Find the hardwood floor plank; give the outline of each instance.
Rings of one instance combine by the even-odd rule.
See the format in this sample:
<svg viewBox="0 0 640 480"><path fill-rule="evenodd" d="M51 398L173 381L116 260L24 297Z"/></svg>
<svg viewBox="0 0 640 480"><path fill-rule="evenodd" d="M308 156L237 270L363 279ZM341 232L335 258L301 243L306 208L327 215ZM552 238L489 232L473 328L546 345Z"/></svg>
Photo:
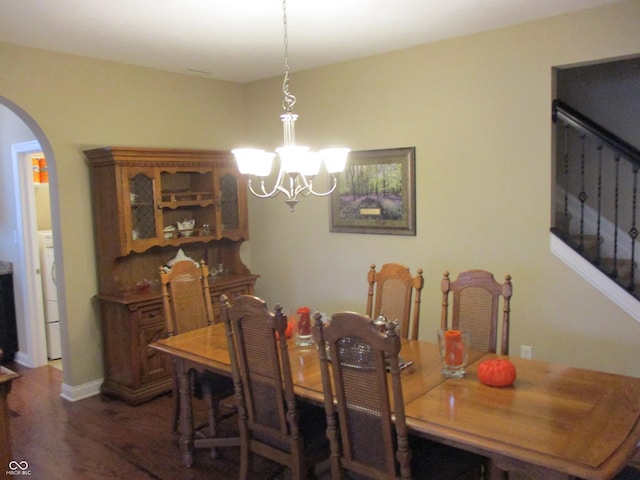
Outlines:
<svg viewBox="0 0 640 480"><path fill-rule="evenodd" d="M49 480L90 479L125 479L192 480L209 479L232 480L238 477L238 451L237 447L218 450L218 458L213 459L207 450L196 450L194 466L187 468L182 465L176 435L170 431L173 398L166 394L142 405L134 407L106 396L96 396L76 402L68 402L59 396L63 372L49 366L30 369L13 364L11 368L23 376L15 381L9 398L14 460L28 462L32 478ZM263 480L275 478L284 471L281 466L258 458L255 463L256 478ZM220 430L232 433L237 428L236 418L232 416L221 422ZM194 401L194 414L196 419L206 419L205 402Z"/></svg>

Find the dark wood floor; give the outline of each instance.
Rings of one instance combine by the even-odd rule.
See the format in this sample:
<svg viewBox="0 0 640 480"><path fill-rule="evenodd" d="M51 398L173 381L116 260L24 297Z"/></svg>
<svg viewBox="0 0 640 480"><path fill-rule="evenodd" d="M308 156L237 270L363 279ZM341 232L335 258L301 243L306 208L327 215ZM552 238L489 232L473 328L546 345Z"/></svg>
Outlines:
<svg viewBox="0 0 640 480"><path fill-rule="evenodd" d="M14 381L9 401L13 449L13 459L20 462L27 461L33 480L129 479L194 480L205 479L234 480L238 478L238 448L219 449L219 458L213 459L206 450L197 450L194 465L188 469L182 465L176 435L170 432L170 420L173 400L168 394L140 406L134 407L105 396L96 396L76 402L69 402L59 397L62 379L62 371L49 366L32 369L11 365L22 377ZM279 465L257 458L254 464L257 479L284 478L288 476ZM235 417L230 417L222 426L229 431L235 429ZM204 402L195 401L196 415L205 413L197 407Z"/></svg>
<svg viewBox="0 0 640 480"><path fill-rule="evenodd" d="M63 372L50 366L30 369L13 364L7 366L23 376L14 381L9 401L13 446L13 460L28 462L32 480L92 480L115 479L140 480L154 479L167 480L234 480L238 478L238 448L220 449L217 459L211 458L208 451L197 450L194 465L188 469L182 465L176 435L170 432L170 420L173 399L167 394L142 405L134 407L105 396L96 396L73 403L59 397ZM291 477L281 466L257 457L253 466L256 480L278 479L286 480ZM640 480L640 470L628 469L616 479L623 480ZM230 417L222 423L221 429L231 433L236 429L236 417ZM194 401L194 416L204 419L203 402ZM328 478L328 466L320 464L317 473L320 480ZM529 476L512 474L510 478L514 480L528 480Z"/></svg>

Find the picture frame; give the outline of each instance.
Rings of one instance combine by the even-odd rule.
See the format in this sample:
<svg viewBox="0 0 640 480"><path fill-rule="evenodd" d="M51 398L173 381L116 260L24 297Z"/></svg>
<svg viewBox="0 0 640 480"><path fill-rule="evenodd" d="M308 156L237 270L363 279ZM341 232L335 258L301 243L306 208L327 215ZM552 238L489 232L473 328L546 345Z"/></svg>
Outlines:
<svg viewBox="0 0 640 480"><path fill-rule="evenodd" d="M415 159L415 147L394 148L350 152L344 172L338 173L336 189L331 193L331 211L330 232L416 236Z"/></svg>

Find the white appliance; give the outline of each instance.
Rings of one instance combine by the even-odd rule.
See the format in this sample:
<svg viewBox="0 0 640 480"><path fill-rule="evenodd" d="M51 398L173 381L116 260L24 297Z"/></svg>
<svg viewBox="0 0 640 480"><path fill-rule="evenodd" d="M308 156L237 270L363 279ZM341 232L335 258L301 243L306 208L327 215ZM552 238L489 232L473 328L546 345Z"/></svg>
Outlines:
<svg viewBox="0 0 640 480"><path fill-rule="evenodd" d="M62 357L61 350L60 329L56 280L53 237L51 231L38 231L38 238L40 257L40 265L43 293L47 347L47 355L50 360L59 359Z"/></svg>

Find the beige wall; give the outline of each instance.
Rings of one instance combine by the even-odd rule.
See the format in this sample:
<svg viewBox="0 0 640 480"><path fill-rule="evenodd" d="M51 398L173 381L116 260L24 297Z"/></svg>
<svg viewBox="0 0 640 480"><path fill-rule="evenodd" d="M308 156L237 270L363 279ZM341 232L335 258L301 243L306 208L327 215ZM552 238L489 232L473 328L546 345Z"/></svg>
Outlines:
<svg viewBox="0 0 640 480"><path fill-rule="evenodd" d="M640 376L637 347L640 342L640 325L616 307L549 252L550 110L553 66L639 53L640 2L636 0L610 7L295 74L290 87L298 99L298 142L319 146L342 142L357 150L405 146L417 147L417 237L330 234L328 199L304 199L292 215L281 200L250 200L251 241L243 251L253 270L261 275L256 291L272 305L279 301L288 309L305 303L328 313L342 309L364 310L366 295L366 272L369 264L397 261L425 271L422 337L433 340L439 317L441 271L481 268L513 276L512 347L517 353L521 344L533 345L535 358ZM52 186L59 192L59 201L53 201L53 222L61 241L67 325L65 384L84 384L102 376L99 322L91 300L96 290L88 175L82 152L86 148L115 145L203 148L230 148L242 141L243 120L254 143L270 148L280 143L281 77L243 86L0 44L0 94L26 111L47 136L53 154L49 168Z"/></svg>
<svg viewBox="0 0 640 480"><path fill-rule="evenodd" d="M413 270L425 269L421 338L434 340L439 323L441 272L479 268L494 271L498 280L511 273L513 285L511 352L518 355L520 344L533 345L534 358L640 376L640 325L549 252L550 207L552 67L640 53L640 2L636 1L604 8L304 72L292 74L290 89L298 97L298 143L307 142L316 148L343 141L355 150L415 146L417 153L417 234L415 238L329 233L329 202L324 199L304 199L291 215L282 200L251 200L252 268L262 275L257 290L271 305L278 301L288 308L307 303L328 313L343 309L364 310L367 290L366 273L369 263L403 262ZM279 142L279 78L247 86L249 128L257 142L271 148Z"/></svg>
<svg viewBox="0 0 640 480"><path fill-rule="evenodd" d="M221 82L22 48L0 43L0 95L22 108L43 131L51 146L52 155L47 154L51 187L59 195L52 203L52 216L58 250L58 265L64 265L62 289L66 307L61 313L65 356L65 383L72 386L81 385L103 377L102 367L100 325L92 298L96 293L94 250L88 172L83 154L85 149L111 145L204 148L231 148L243 128L241 114L242 86ZM4 163L9 145L3 144L1 154ZM6 232L12 226L2 225Z"/></svg>

